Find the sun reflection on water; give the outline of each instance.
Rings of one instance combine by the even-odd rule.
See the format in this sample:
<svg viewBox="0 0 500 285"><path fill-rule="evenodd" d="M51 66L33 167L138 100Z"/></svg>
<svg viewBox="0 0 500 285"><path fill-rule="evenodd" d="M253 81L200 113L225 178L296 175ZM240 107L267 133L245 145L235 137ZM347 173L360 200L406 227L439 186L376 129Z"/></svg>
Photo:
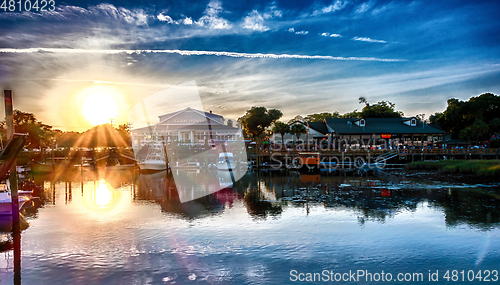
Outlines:
<svg viewBox="0 0 500 285"><path fill-rule="evenodd" d="M96 205L102 208L105 208L112 200L113 196L111 190L110 191L111 186L104 180L100 180L98 184L94 193L94 201Z"/></svg>

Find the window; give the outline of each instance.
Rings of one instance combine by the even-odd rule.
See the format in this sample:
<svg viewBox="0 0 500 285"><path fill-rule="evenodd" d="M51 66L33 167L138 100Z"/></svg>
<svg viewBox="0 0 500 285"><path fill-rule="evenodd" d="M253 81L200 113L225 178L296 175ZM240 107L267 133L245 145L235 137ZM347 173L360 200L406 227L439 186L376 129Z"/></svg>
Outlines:
<svg viewBox="0 0 500 285"><path fill-rule="evenodd" d="M363 119L361 119L359 123L359 126L364 127L365 125L365 120Z"/></svg>
<svg viewBox="0 0 500 285"><path fill-rule="evenodd" d="M416 120L417 119L413 118L412 117L410 125L412 126L416 126Z"/></svg>

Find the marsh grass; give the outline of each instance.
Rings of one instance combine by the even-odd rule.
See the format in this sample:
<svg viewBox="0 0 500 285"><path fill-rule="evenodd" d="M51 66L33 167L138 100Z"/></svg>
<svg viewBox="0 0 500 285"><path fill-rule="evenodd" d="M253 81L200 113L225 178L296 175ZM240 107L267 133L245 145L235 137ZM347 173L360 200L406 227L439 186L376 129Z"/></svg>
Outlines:
<svg viewBox="0 0 500 285"><path fill-rule="evenodd" d="M500 176L500 160L442 160L440 161L420 161L407 164L406 166L408 169L423 170L436 170L441 173L464 173L480 175L485 176Z"/></svg>

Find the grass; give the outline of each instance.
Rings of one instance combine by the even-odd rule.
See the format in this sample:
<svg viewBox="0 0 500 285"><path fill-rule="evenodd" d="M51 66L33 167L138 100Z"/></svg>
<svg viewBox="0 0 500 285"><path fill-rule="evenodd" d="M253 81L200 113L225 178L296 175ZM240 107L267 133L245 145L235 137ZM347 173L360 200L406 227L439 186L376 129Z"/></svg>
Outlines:
<svg viewBox="0 0 500 285"><path fill-rule="evenodd" d="M436 170L441 173L463 173L474 174L484 176L500 176L500 160L442 160L440 161L420 161L407 164L406 166L408 169L423 170Z"/></svg>

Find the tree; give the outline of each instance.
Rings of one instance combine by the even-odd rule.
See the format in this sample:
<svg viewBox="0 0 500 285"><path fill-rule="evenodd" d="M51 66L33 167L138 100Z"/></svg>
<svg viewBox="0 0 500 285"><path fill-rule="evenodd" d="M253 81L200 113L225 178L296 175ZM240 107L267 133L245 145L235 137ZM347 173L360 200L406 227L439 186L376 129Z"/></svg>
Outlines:
<svg viewBox="0 0 500 285"><path fill-rule="evenodd" d="M342 115L342 118L356 118L360 116L360 112L356 109L353 111L349 112Z"/></svg>
<svg viewBox="0 0 500 285"><path fill-rule="evenodd" d="M435 124L444 117L444 114L440 112L436 112L436 113L430 116L429 119L430 124Z"/></svg>
<svg viewBox="0 0 500 285"><path fill-rule="evenodd" d="M307 133L307 130L304 125L300 124L295 124L290 127L290 132L292 135L296 135L297 139L297 142L299 139L301 134L303 134Z"/></svg>
<svg viewBox="0 0 500 285"><path fill-rule="evenodd" d="M119 136L123 142L129 146L131 146L132 145L131 140L129 126L128 124L122 124L121 126L120 124L117 130Z"/></svg>
<svg viewBox="0 0 500 285"><path fill-rule="evenodd" d="M361 112L358 116L365 118L401 118L404 114L400 111L395 111L395 104L389 101L381 101L373 105L370 105L364 96L359 98L359 104L364 103L365 105Z"/></svg>
<svg viewBox="0 0 500 285"><path fill-rule="evenodd" d="M496 132L500 131L500 118L495 118L491 120L489 124L489 128L492 133L496 133Z"/></svg>
<svg viewBox="0 0 500 285"><path fill-rule="evenodd" d="M14 110L13 114L14 128L16 133L23 133L28 134L25 146L28 148L35 148L44 147L50 145L55 133L51 126L44 124L36 119L36 117L31 113L26 113L19 110Z"/></svg>
<svg viewBox="0 0 500 285"><path fill-rule="evenodd" d="M299 122L303 122L304 120L304 118L300 115L298 115L296 116L290 120L288 121L288 125L294 124L293 123L298 121Z"/></svg>
<svg viewBox="0 0 500 285"><path fill-rule="evenodd" d="M497 96L491 93L485 93L476 97L472 97L467 101L462 101L453 97L447 101L448 105L442 116L437 117L436 121L443 130L450 132L453 138L464 137L466 133L470 133L469 130L463 132L461 131L469 127L473 131L481 136L481 137L495 132L495 119L500 117L500 96ZM472 124L481 121L490 126L487 134L480 134L476 132L478 127L484 130L484 126L476 125L475 129ZM474 138L470 138L470 140L474 140Z"/></svg>
<svg viewBox="0 0 500 285"><path fill-rule="evenodd" d="M475 123L470 126L465 128L460 131L459 137L464 140L470 141L474 141L474 140L478 142L484 139L485 139L485 135L489 132L489 125L482 121L476 121Z"/></svg>
<svg viewBox="0 0 500 285"><path fill-rule="evenodd" d="M268 127L282 116L282 112L276 109L272 109L268 110L264 107L252 107L251 109L247 110L245 115L239 118L238 120L249 135L256 139L260 137Z"/></svg>
<svg viewBox="0 0 500 285"><path fill-rule="evenodd" d="M290 127L288 124L280 122L276 122L273 127L272 131L275 133L277 133L281 134L282 140L282 144L284 144L284 135L289 132L290 132Z"/></svg>
<svg viewBox="0 0 500 285"><path fill-rule="evenodd" d="M238 119L247 134L251 135L255 139L256 143L257 153L256 157L257 159L257 167L260 167L259 157L260 145L260 138L261 136L267 128L282 116L282 112L276 109L272 109L268 110L264 107L253 107L245 112L247 113Z"/></svg>
<svg viewBox="0 0 500 285"><path fill-rule="evenodd" d="M339 118L341 117L339 113L337 112L330 113L326 112L322 113L311 114L305 117L305 121L310 122L321 122L325 120L323 119L330 118Z"/></svg>

